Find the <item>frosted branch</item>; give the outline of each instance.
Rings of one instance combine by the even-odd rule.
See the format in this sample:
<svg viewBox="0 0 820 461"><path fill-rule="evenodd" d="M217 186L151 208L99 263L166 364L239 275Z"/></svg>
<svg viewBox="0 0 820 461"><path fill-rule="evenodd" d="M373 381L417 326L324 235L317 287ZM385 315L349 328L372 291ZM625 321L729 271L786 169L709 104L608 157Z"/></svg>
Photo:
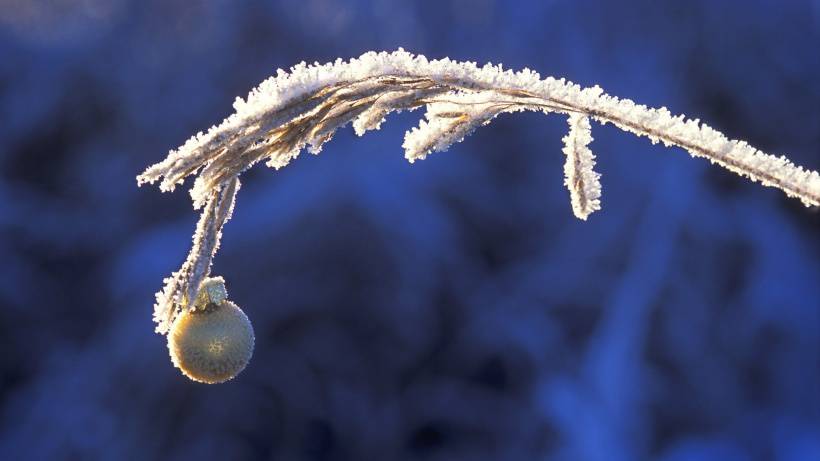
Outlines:
<svg viewBox="0 0 820 461"><path fill-rule="evenodd" d="M601 207L598 174L593 171L594 157L587 147L591 139L590 120L613 124L623 130L669 146L679 146L695 157L703 157L737 174L778 189L810 206L820 206L820 174L794 165L789 159L766 154L742 141L732 140L697 120L672 115L666 108L654 109L606 94L598 87L584 88L562 79L543 78L530 69L514 72L488 64L480 68L473 62L458 62L448 59L432 60L400 50L393 52L370 52L348 62L340 60L323 65L301 63L264 81L244 99L238 98L234 104L235 113L218 125L196 135L137 177L139 184L160 182L160 190L171 191L188 176L197 175L191 193L195 209L205 207L194 237L194 245L183 267L169 278L158 298L156 317L159 332L167 331L168 324L196 293L197 285L208 275L222 225L230 214L239 174L262 160L277 169L286 165L304 149L317 153L339 128L351 123L359 136L378 127L391 112L427 107L426 120L405 135L403 146L409 162L425 158L430 152L443 151L501 113L529 110L569 115L570 131L564 140L566 184L570 190L574 214L582 219Z"/></svg>
<svg viewBox="0 0 820 461"><path fill-rule="evenodd" d="M601 186L599 181L600 175L592 169L595 165L594 156L588 146L592 139L589 117L577 114L573 114L568 117L569 133L563 138L564 146L563 151L566 156L564 169L565 177L564 183L570 191L572 209L576 217L585 221L592 212L600 209Z"/></svg>
<svg viewBox="0 0 820 461"><path fill-rule="evenodd" d="M539 74L528 69L515 73L492 65L478 67L475 63L428 59L399 50L391 53L370 52L348 62L338 61L322 65L298 64L288 72L280 71L251 92L245 100L238 98L234 105L236 112L219 125L197 135L138 177L139 184L160 181L161 190L171 191L189 175L198 175L191 193L196 208L203 206L210 193L259 161L267 159L267 164L280 169L307 147L316 153L338 128L352 122L358 134L378 127L390 112L427 106L432 117L405 139L407 157L412 161L425 156L428 152L445 148L501 112L524 110L583 114L602 123L611 123L624 130L670 146L681 146L694 156L706 158L732 171L768 186L777 187L808 206L820 204L820 174L796 166L785 158L765 154L742 141L730 140L717 131L699 122L672 115L666 108L653 109L605 94L599 87L583 88L562 79L540 78ZM437 111L462 114L455 118L436 116ZM445 104L455 105L454 110L442 110Z"/></svg>
<svg viewBox="0 0 820 461"><path fill-rule="evenodd" d="M504 102L504 95L491 91L450 93L427 104L426 121L422 120L418 127L406 133L403 146L407 160L412 163L416 160L423 160L428 153L445 151L453 144L461 141L478 127L488 124L494 117L503 112L526 110L525 106Z"/></svg>
<svg viewBox="0 0 820 461"><path fill-rule="evenodd" d="M178 313L189 308L197 297L201 283L209 276L212 260L219 247L222 227L230 219L234 206L236 194L240 186L239 180L233 177L223 189L213 191L208 199L198 222L193 238L193 244L187 257L180 269L164 280L164 288L156 296L154 319L157 324L156 332L165 334Z"/></svg>

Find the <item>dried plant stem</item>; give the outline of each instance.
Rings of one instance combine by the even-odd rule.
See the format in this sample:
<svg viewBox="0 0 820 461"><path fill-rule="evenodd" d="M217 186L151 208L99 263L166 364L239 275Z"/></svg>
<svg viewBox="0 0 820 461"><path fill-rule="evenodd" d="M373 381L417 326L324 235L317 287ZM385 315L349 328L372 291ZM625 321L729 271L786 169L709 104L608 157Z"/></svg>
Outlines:
<svg viewBox="0 0 820 461"><path fill-rule="evenodd" d="M766 186L776 187L808 206L820 206L820 174L792 164L788 159L763 153L743 141L731 140L699 121L671 115L666 108L654 109L604 94L600 87L583 88L562 79L545 78L528 69L515 73L490 64L480 68L473 63L428 59L401 50L390 53L367 53L352 61L309 66L303 63L264 82L244 100L236 99L235 113L206 133L199 133L138 177L138 184L159 182L162 191L171 191L189 175L198 175L191 191L195 209L205 207L194 237L194 245L183 267L166 280L165 289L157 295L155 317L163 334L178 311L188 308L189 300L194 299L200 283L209 273L211 260L218 246L220 231L232 208L239 174L265 158L269 167L282 168L305 148L316 154L338 129L351 122L358 135L379 128L385 117L393 112L426 107L427 111L419 126L406 133L403 145L408 161L423 159L431 152L444 150L502 113L528 111L565 114L571 127L564 141L566 185L570 191L574 214L583 220L600 208L600 186L591 150L590 120L612 124L625 131L683 149Z"/></svg>

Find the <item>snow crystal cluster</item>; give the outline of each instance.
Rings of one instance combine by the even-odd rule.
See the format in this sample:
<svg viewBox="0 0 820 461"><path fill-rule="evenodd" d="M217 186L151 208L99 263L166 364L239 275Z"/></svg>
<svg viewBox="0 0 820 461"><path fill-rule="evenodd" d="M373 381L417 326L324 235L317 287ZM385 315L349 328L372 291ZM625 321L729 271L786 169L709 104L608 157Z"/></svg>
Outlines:
<svg viewBox="0 0 820 461"><path fill-rule="evenodd" d="M195 208L204 208L194 239L194 247L181 269L166 280L165 289L159 293L155 315L159 332L165 333L176 314L187 308L201 281L209 275L210 263L218 245L220 229L230 214L239 174L261 160L278 169L286 165L304 149L317 154L339 128L351 123L358 135L377 129L391 112L427 107L426 119L406 134L403 145L409 162L425 158L430 152L443 151L501 113L528 110L566 114L570 126L563 151L566 155L565 178L575 215L583 220L601 207L599 174L593 171L594 157L587 145L592 141L590 120L610 124L668 146L676 146L760 183L780 189L809 206L820 206L820 174L794 165L788 159L764 153L742 141L732 140L697 120L672 115L666 108L654 109L606 94L599 87L583 88L563 79L543 78L530 69L513 72L491 64L480 67L472 62L457 62L449 59L433 60L401 50L393 52L369 52L347 62L337 59L334 63L308 65L303 62L264 81L244 99L238 98L234 104L235 113L205 133L200 132L138 177L138 184L160 182L161 191L171 191L189 175L197 175L191 194Z"/></svg>

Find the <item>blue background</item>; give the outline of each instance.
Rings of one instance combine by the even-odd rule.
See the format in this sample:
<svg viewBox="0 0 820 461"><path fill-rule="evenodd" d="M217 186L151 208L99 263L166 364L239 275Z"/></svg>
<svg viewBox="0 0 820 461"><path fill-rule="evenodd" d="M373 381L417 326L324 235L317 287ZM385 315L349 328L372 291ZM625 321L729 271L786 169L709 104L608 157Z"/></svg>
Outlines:
<svg viewBox="0 0 820 461"><path fill-rule="evenodd" d="M321 62L399 46L435 58L500 62L589 85L599 84L609 93L703 119L728 135L816 170L820 167L820 1L560 1L440 0L431 2L306 0L299 2L68 0L0 1L0 458L61 460L236 459L303 460L768 460L820 460L820 214L775 190L761 187L677 149L662 148L608 126L592 126L603 185L603 210L584 223L573 217L562 181L563 116L504 115L460 144L411 166L402 158L402 135L423 113L394 115L379 131L358 139L347 127L316 157L306 154L278 173L261 165L248 172L214 269L255 324L257 346L251 364L235 381L219 386L195 385L171 366L163 337L152 333L153 294L185 258L196 218L184 187L172 194L136 187L135 176L192 135L229 115L232 101L276 71L303 60Z"/></svg>

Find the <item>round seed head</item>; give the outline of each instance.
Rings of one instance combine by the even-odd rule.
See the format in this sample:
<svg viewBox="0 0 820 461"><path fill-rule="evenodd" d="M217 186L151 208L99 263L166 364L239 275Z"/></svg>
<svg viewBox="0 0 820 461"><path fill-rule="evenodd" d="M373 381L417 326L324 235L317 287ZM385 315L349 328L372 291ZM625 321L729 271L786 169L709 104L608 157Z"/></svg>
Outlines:
<svg viewBox="0 0 820 461"><path fill-rule="evenodd" d="M218 304L210 303L199 309L191 309L181 313L175 320L168 335L168 346L172 362L186 376L195 381L211 384L224 382L233 378L243 370L251 358L254 345L254 335L251 323L242 310L235 303L225 300Z"/></svg>

